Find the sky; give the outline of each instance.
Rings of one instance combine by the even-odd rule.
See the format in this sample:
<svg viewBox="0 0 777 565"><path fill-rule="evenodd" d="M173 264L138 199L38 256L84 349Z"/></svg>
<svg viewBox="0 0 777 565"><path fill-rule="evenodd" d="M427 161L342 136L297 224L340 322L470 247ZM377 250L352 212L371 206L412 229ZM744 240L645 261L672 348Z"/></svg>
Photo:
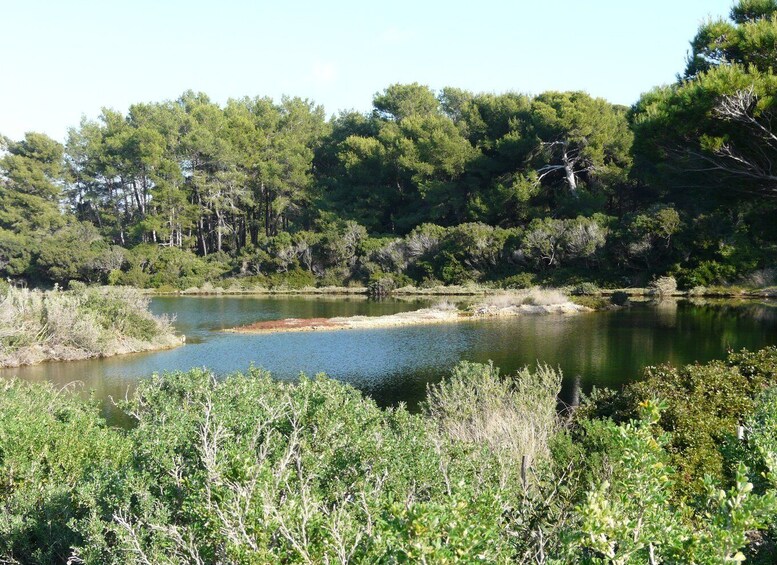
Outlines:
<svg viewBox="0 0 777 565"><path fill-rule="evenodd" d="M126 112L131 104L175 99L188 89L205 92L217 103L245 96L301 96L324 106L329 116L341 110L369 111L374 94L395 83L419 82L437 90L449 85L477 92L517 92L536 94L548 90L582 90L615 103L630 105L652 87L673 82L683 67L689 43L701 23L711 17L727 17L732 0L553 0L396 0L377 2L366 0L271 1L229 0L211 1L185 0L0 0L0 134L18 140L28 131L43 132L60 141L84 118L97 119L103 106Z"/></svg>

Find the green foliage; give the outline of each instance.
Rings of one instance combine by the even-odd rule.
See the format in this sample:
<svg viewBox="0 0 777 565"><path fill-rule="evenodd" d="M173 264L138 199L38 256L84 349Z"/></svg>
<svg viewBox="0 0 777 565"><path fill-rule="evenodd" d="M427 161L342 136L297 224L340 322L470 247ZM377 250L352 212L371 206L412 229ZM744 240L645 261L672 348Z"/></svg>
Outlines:
<svg viewBox="0 0 777 565"><path fill-rule="evenodd" d="M751 454L751 460L756 469L760 470L768 486L772 488L777 488L777 390L773 387L766 390L756 399L755 408L747 420L745 427L747 434L748 450ZM772 520L772 526L777 525L777 520Z"/></svg>
<svg viewBox="0 0 777 565"><path fill-rule="evenodd" d="M267 373L255 370L219 381L206 371L161 375L142 383L134 396L123 406L138 422L126 437L134 456L122 475L114 475L110 484L89 485L92 512L77 527L84 540L75 553L88 562L119 562L131 549L139 560L157 562L173 556L210 561L220 556L232 562L383 561L427 559L434 562L457 561L475 551L488 561L503 561L510 553L509 540L504 534L501 492L492 485L471 480L479 465L479 447L452 443L435 431L423 417L410 415L403 409L382 411L351 388L326 379L301 379L296 386L273 381Z"/></svg>
<svg viewBox="0 0 777 565"><path fill-rule="evenodd" d="M601 99L595 99L582 92L547 92L536 97L532 102L527 135L535 136L538 140L535 159L538 174L549 179L555 174L570 192L575 193L581 181L593 187L601 180L611 184L618 180L622 180L630 165L629 151L633 135L628 127L623 109L614 106Z"/></svg>
<svg viewBox="0 0 777 565"><path fill-rule="evenodd" d="M35 271L40 279L61 284L73 279L89 282L107 282L107 276L111 271L121 269L125 261L123 248L108 246L92 224L77 222L63 228L39 242L39 249L34 266Z"/></svg>
<svg viewBox="0 0 777 565"><path fill-rule="evenodd" d="M646 368L643 380L627 385L622 395L609 396L593 401L590 414L612 417L621 422L636 417L640 405L655 398L661 398L666 404L666 410L662 412L658 426L672 435L668 445L672 465L677 469L679 480L675 485L677 496L698 495L704 491L704 476L709 475L722 482L733 475L734 469L719 448L736 437L737 427L752 412L755 399L765 386L777 381L777 348L768 348L756 353L744 352L730 354L726 363L717 361L676 368L665 366Z"/></svg>
<svg viewBox="0 0 777 565"><path fill-rule="evenodd" d="M688 515L694 510L684 502L673 502L672 493L684 477L675 475L664 448L668 437L654 429L661 417L663 406L651 401L645 401L640 404L641 419L618 425L610 421L599 422L597 436L606 448L606 457L601 460L599 472L606 478L596 480L595 485L587 491L576 511L578 520L566 548L570 558L581 555L584 563L670 562L675 563L716 563L745 561L742 551L748 542L748 534L757 529L762 529L777 510L777 500L773 492L763 495L753 494L753 485L746 477L747 469L740 465L736 470L733 485L728 491L721 490L709 476L703 480L705 499L691 521Z"/></svg>
<svg viewBox="0 0 777 565"><path fill-rule="evenodd" d="M736 275L736 269L731 265L722 264L716 261L702 261L696 267L679 270L677 274L678 285L682 288L690 289L699 286L711 286L725 284L733 280Z"/></svg>
<svg viewBox="0 0 777 565"><path fill-rule="evenodd" d="M191 252L174 247L162 248L151 245L140 245L132 249L127 258L127 269L117 278L120 284L144 283L140 286L160 287L166 285L183 290L187 288L201 286L207 281L212 281L225 272L226 266L219 263L206 261Z"/></svg>
<svg viewBox="0 0 777 565"><path fill-rule="evenodd" d="M7 277L17 277L22 276L29 272L31 267L36 246L34 240L28 236L17 232L0 228L0 272L4 273Z"/></svg>
<svg viewBox="0 0 777 565"><path fill-rule="evenodd" d="M85 403L67 390L56 391L52 385L30 384L12 380L0 384L0 504L4 508L0 515L0 559L16 562L59 563L67 561L73 548L81 544L83 539L74 524L90 515L89 503L81 497L86 485L99 485L108 477L127 465L131 457L130 447L121 432L108 428L94 405Z"/></svg>
<svg viewBox="0 0 777 565"><path fill-rule="evenodd" d="M506 277L499 282L503 289L527 289L536 285L536 278L533 273L523 272L525 273L520 273Z"/></svg>
<svg viewBox="0 0 777 565"><path fill-rule="evenodd" d="M58 207L58 201L61 196L61 183L64 178L63 149L62 145L42 133L26 133L24 141L14 142L0 137L0 150L6 150L0 160L0 228L27 234L34 231L46 232L61 226L64 222Z"/></svg>
<svg viewBox="0 0 777 565"><path fill-rule="evenodd" d="M159 562L460 562L473 560L489 562L629 563L636 562L713 563L742 560L748 539L777 515L777 504L771 482L749 483L744 466L734 464L728 487L700 475L699 501L676 497L687 477L674 469L677 428L668 435L666 423L680 413L678 394L664 404L644 399L634 409L637 418L627 422L581 419L591 408L583 407L573 434L563 432L555 409L561 374L546 367L502 377L494 366L463 363L444 382L431 386L423 414L410 414L405 408L381 409L351 387L320 377L292 383L274 381L268 373L256 369L219 379L204 369L161 375L140 382L136 392L119 405L135 422L129 430L106 428L95 405L52 387L10 381L0 388L0 536L0 559L24 562L61 562L70 559L92 563ZM753 462L773 480L775 395L772 390L760 395L748 423ZM768 351L732 355L728 363L755 383L774 373L777 355ZM727 365L710 364L706 378ZM696 403L703 397L692 393L685 403ZM599 405L613 395L596 394ZM697 365L676 373L701 372ZM90 289L75 285L78 293L90 294Z"/></svg>
<svg viewBox="0 0 777 565"><path fill-rule="evenodd" d="M534 262L536 266L542 269L550 267L556 267L569 260L590 260L606 242L607 230L600 225L596 218L589 218L579 217L573 220L559 220L547 218L533 220L529 225L525 233L521 250L526 257Z"/></svg>
<svg viewBox="0 0 777 565"><path fill-rule="evenodd" d="M536 95L474 93L451 87L437 93L420 84L394 84L374 96L371 113L345 112L326 123L322 108L300 98L241 98L219 105L202 93L187 91L175 100L132 105L126 114L108 110L70 130L66 147L40 134L30 133L21 141L2 140L6 152L0 160L0 276L62 284L69 280L172 289L198 288L221 277L264 277L273 286L368 284L380 272L420 284L431 281L452 284L499 281L519 273L534 273L545 284L567 285L588 282L615 287L644 284L660 275L675 275L682 288L732 283L772 264L777 256L777 237L771 191L770 164L774 161L775 79L772 70L776 19L772 0L741 0L732 8L731 21L703 23L694 42L686 76L679 83L646 93L630 111L581 92L547 92Z"/></svg>

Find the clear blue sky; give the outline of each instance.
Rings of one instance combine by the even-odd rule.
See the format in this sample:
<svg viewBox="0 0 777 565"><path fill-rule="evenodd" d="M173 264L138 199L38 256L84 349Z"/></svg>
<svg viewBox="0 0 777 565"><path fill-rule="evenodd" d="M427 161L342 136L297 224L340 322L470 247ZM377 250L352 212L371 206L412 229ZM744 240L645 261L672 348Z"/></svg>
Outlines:
<svg viewBox="0 0 777 565"><path fill-rule="evenodd" d="M42 131L61 141L83 115L94 119L105 105L125 112L130 104L175 98L188 89L204 91L221 104L231 97L297 95L322 103L330 115L342 109L369 110L373 94L396 82L420 82L438 90L447 85L479 92L515 91L534 94L547 90L583 90L617 103L631 104L650 87L671 82L683 68L688 45L700 23L709 17L727 16L732 0L657 0L637 2L626 0L480 0L302 1L222 0L216 3L193 0L5 0L0 21L0 133L17 140L26 131Z"/></svg>

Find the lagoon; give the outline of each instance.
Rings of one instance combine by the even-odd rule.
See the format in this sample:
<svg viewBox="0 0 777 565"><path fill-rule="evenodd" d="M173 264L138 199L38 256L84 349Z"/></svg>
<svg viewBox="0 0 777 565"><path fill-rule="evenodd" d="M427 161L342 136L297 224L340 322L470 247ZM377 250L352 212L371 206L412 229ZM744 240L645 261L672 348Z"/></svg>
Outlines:
<svg viewBox="0 0 777 565"><path fill-rule="evenodd" d="M562 398L570 400L576 382L586 392L594 386L616 387L640 377L644 366L668 362L675 365L724 357L728 349L757 348L777 344L777 301L701 302L678 300L659 303L637 303L623 309L574 315L541 315L502 319L488 319L454 324L343 331L268 334L236 334L221 331L227 328L263 320L363 315L375 316L417 309L432 304L429 299L369 301L361 297L297 297L213 296L209 297L154 297L150 305L154 313L174 316L176 329L187 336L187 344L178 349L75 362L56 362L27 367L0 370L0 379L14 376L31 381L50 381L61 387L74 382L100 400L123 397L139 379L159 372L207 366L221 376L253 365L270 370L279 379L297 379L300 373L311 375L322 373L353 385L375 398L382 406L405 402L413 408L424 397L426 384L441 379L458 361L492 362L506 372L541 362L560 368L565 375Z"/></svg>

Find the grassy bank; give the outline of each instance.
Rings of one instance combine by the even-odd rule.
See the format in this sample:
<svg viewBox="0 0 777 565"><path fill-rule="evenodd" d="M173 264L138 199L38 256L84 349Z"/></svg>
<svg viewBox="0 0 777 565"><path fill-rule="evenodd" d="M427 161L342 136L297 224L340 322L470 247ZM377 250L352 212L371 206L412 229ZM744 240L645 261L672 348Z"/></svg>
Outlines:
<svg viewBox="0 0 777 565"><path fill-rule="evenodd" d="M283 284L270 287L259 285L243 285L232 283L223 285L208 283L201 286L178 290L171 287L163 287L156 289L143 289L141 292L152 295L235 295L282 296L286 295L335 296L354 296L358 295L382 297L389 296L402 297L467 296L484 296L541 287L531 286L524 288L506 288L496 283L491 285L475 283L460 285L444 285L422 286L407 285L376 293L374 288L360 285L350 286L302 286L296 287ZM547 288L578 296L601 296L608 297L620 294L635 297L648 297L663 296L713 298L777 298L777 287L771 286L762 287L750 286L698 286L690 289L680 290L670 284L669 288L663 288L658 282L650 286L621 288L601 288L594 284L586 283L571 285L563 285Z"/></svg>
<svg viewBox="0 0 777 565"><path fill-rule="evenodd" d="M757 353L732 355L728 361L675 369L659 368L640 385L622 393L598 394L573 413L556 411L561 373L545 366L504 377L493 366L462 363L441 383L430 387L422 413L410 414L405 408L383 409L351 387L322 377L293 384L276 381L260 369L219 379L204 369L146 379L120 407L135 423L130 429L110 428L100 417L97 407L51 386L12 381L0 385L0 559L7 563L474 563L717 563L742 561L746 555L773 563L773 529L777 514L777 423L777 349ZM694 434L691 413L702 423L698 444L687 441ZM744 421L749 442L736 442L736 424ZM704 393L711 378L720 394ZM701 461L695 454L701 447L711 456Z"/></svg>
<svg viewBox="0 0 777 565"><path fill-rule="evenodd" d="M47 291L7 288L0 289L0 368L34 364L50 360L75 360L168 348L182 344L182 339L174 335L170 320L154 316L148 310L149 299L136 290L129 288L88 288L75 284L73 289L67 291L55 290Z"/></svg>

